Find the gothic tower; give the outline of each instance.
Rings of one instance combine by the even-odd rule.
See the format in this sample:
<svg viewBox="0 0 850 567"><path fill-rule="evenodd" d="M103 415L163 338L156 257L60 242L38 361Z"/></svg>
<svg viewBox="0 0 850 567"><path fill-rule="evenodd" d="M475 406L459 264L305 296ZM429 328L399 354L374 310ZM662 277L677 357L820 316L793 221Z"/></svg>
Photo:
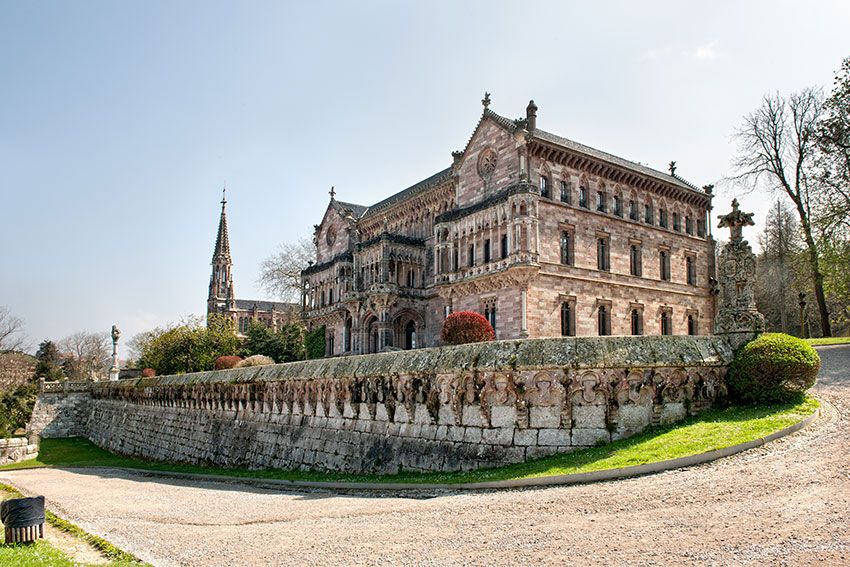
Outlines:
<svg viewBox="0 0 850 567"><path fill-rule="evenodd" d="M209 287L207 314L218 313L235 309L235 297L232 273L232 264L227 227L225 189L223 193L221 214L212 262L212 270Z"/></svg>

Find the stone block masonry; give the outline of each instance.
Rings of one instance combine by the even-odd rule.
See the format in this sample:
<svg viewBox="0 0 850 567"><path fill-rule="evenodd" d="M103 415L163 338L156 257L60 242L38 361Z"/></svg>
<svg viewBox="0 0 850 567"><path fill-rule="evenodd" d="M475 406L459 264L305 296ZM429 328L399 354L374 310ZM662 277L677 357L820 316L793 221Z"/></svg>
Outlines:
<svg viewBox="0 0 850 567"><path fill-rule="evenodd" d="M4 465L31 459L36 457L38 452L39 447L37 443L30 443L27 438L19 437L17 438L0 439L0 465Z"/></svg>
<svg viewBox="0 0 850 567"><path fill-rule="evenodd" d="M627 437L650 425L696 413L724 394L726 368L733 354L727 343L719 337L650 336L569 338L520 340L326 359L259 367L92 384L87 412L70 411L80 421L74 426L43 425L43 432L79 431L101 447L124 455L225 467L272 468L380 473L470 470L501 465ZM41 394L39 409L52 407L47 398L62 394Z"/></svg>

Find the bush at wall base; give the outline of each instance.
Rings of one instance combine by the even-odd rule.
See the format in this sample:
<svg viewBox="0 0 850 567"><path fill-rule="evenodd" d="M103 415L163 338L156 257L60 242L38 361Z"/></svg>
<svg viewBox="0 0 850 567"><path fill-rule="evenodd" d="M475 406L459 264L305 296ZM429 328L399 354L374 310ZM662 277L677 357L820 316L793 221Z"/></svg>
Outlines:
<svg viewBox="0 0 850 567"><path fill-rule="evenodd" d="M478 313L470 311L460 311L448 315L443 323L441 330L441 337L443 344L450 345L458 345L479 342L490 341L495 339L495 333L493 328L489 322L485 317Z"/></svg>
<svg viewBox="0 0 850 567"><path fill-rule="evenodd" d="M801 339L781 333L769 333L761 335L739 348L730 366L727 381L731 397L737 401L749 403L754 402L783 402L795 400L814 385L820 366L820 359L817 353L811 346Z"/></svg>

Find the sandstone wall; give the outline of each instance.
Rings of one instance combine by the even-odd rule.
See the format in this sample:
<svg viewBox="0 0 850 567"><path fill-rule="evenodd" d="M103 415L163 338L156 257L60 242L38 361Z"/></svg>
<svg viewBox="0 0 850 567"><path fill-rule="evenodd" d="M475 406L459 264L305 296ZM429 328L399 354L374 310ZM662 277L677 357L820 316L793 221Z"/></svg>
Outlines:
<svg viewBox="0 0 850 567"><path fill-rule="evenodd" d="M77 424L98 445L121 454L230 467L266 467L390 473L400 470L433 471L465 470L514 462L630 436L651 424L677 421L708 406L724 392L725 368L733 353L720 337L662 337L598 337L510 341L339 358L93 385L87 414Z"/></svg>
<svg viewBox="0 0 850 567"><path fill-rule="evenodd" d="M4 465L31 459L36 457L38 452L38 443L29 443L27 438L20 437L16 438L0 439L0 465Z"/></svg>

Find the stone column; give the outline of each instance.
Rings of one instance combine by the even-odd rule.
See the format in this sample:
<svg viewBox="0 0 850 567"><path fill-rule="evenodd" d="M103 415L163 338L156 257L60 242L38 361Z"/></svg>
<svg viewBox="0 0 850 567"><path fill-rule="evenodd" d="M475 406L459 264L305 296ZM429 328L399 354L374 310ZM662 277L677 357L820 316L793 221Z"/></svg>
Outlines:
<svg viewBox="0 0 850 567"><path fill-rule="evenodd" d="M738 203L736 199L732 203L732 213L719 216L719 227L729 227L731 234L730 239L720 252L718 260L718 283L719 289L717 314L714 323L714 334L727 336L735 347L747 342L765 330L765 321L763 315L759 313L756 307L753 290L756 270L756 259L749 244L742 236L742 227L753 226L752 213L743 213L738 208Z"/></svg>

